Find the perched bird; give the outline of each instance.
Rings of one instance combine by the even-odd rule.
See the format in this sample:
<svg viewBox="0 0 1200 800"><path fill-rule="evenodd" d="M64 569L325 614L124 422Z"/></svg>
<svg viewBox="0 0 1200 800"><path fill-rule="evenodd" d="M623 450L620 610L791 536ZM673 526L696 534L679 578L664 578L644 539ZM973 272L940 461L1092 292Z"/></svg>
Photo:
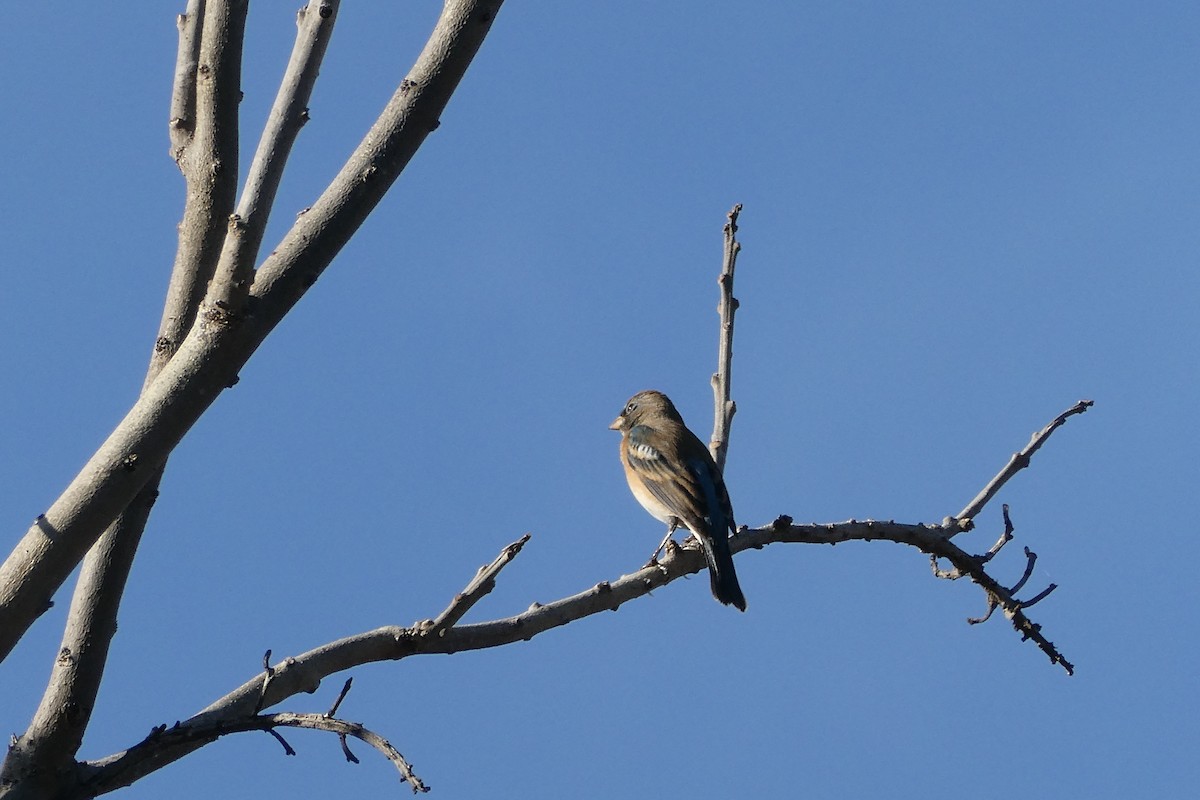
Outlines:
<svg viewBox="0 0 1200 800"><path fill-rule="evenodd" d="M721 602L745 611L746 603L738 582L728 542L728 532L736 533L731 504L720 470L706 446L688 429L671 401L661 392L650 390L635 394L609 428L621 432L620 454L628 484L636 500L653 516L669 526L666 537L651 559L652 564L677 527L684 527L695 534L702 546L709 570L712 595Z"/></svg>

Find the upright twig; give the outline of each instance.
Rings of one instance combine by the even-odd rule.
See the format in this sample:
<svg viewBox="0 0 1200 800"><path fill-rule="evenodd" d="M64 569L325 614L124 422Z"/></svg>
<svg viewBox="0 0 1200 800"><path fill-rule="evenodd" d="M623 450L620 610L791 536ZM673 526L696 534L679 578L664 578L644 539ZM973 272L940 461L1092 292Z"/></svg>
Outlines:
<svg viewBox="0 0 1200 800"><path fill-rule="evenodd" d="M743 205L736 203L727 216L727 221L723 228L724 238L722 271L719 277L720 295L718 310L720 322L718 358L718 369L711 379L714 396L714 427L709 449L718 466L723 470L727 454L732 420L737 406L731 398L732 349L734 326L734 317L739 304L733 294L734 272L740 245L736 238L737 221Z"/></svg>
<svg viewBox="0 0 1200 800"><path fill-rule="evenodd" d="M177 17L179 40L170 109L169 132L172 156L179 162L195 128L195 99L201 28L204 4L203 0L188 0L185 12Z"/></svg>
<svg viewBox="0 0 1200 800"><path fill-rule="evenodd" d="M300 130L308 119L308 104L337 16L340 0L309 0L308 5L299 11L297 17L297 35L293 50L251 164L248 176L236 209L230 217L222 251L208 293L208 303L232 314L240 314L252 280L253 268L289 155Z"/></svg>
<svg viewBox="0 0 1200 800"><path fill-rule="evenodd" d="M225 236L225 229L234 207L238 174L238 107L241 97L241 55L247 5L245 0L206 0L202 4L196 74L194 80L182 81L177 73L176 91L194 92L193 125L184 145L176 151L177 161L186 179L187 193L184 218L180 226L180 241L172 283L177 279L184 281L189 298L186 307L193 307L195 297L203 297L210 286ZM187 43L184 38L189 28L181 26L181 50ZM183 99L172 98L173 117L177 106Z"/></svg>

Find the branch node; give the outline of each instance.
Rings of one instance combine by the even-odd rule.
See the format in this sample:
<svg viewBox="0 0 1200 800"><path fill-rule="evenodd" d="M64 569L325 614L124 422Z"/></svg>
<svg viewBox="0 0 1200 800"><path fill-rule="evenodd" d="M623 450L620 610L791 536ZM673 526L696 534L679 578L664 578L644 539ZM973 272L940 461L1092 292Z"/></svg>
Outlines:
<svg viewBox="0 0 1200 800"><path fill-rule="evenodd" d="M271 649L267 649L262 658L264 676L260 687L259 694L253 713L256 715L261 711L264 705L268 687L275 674L274 668L270 665Z"/></svg>
<svg viewBox="0 0 1200 800"><path fill-rule="evenodd" d="M961 570L957 568L946 570L940 569L938 565L939 556L931 553L930 558L931 570L936 578L948 580L958 580L966 574Z"/></svg>
<svg viewBox="0 0 1200 800"><path fill-rule="evenodd" d="M984 616L977 618L968 618L967 622L972 625L980 624L987 621L992 615L995 610L1000 604L999 598L994 594L988 591L987 596L987 608Z"/></svg>

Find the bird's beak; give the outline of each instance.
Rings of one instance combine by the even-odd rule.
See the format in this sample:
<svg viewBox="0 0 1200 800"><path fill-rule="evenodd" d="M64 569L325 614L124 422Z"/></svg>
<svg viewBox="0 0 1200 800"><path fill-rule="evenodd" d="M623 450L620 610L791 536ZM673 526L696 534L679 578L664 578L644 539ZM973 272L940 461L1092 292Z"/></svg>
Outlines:
<svg viewBox="0 0 1200 800"><path fill-rule="evenodd" d="M623 416L619 416L608 426L610 430L621 430L625 421Z"/></svg>

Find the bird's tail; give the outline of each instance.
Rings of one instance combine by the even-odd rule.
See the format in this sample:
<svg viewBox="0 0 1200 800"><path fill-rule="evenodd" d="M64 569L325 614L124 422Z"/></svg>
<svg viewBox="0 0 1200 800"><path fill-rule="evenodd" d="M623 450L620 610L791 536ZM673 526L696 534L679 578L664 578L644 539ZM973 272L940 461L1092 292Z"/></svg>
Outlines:
<svg viewBox="0 0 1200 800"><path fill-rule="evenodd" d="M701 541L708 566L712 594L720 602L727 605L732 605L742 611L746 610L746 602L737 578L727 536L721 531L717 536L698 536Z"/></svg>

